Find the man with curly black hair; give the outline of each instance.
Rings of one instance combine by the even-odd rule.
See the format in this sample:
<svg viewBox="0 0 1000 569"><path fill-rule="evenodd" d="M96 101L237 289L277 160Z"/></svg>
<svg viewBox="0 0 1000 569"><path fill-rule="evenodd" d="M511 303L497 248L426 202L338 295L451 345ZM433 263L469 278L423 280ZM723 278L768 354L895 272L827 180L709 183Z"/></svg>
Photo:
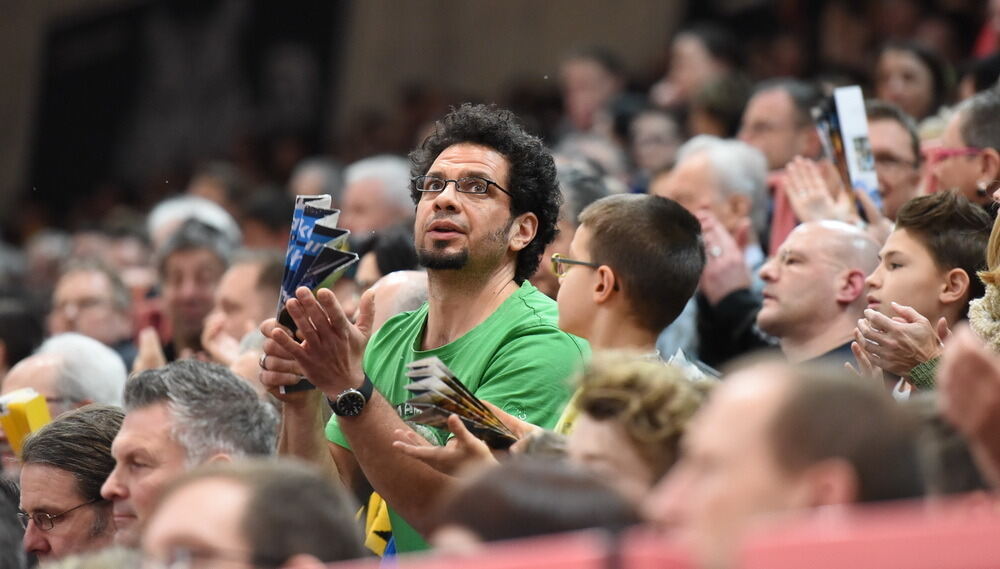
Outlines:
<svg viewBox="0 0 1000 569"><path fill-rule="evenodd" d="M286 305L297 325L300 342L271 319L261 326L266 336L261 381L271 387L294 384L304 375L319 389L313 394L285 396L283 438L285 451L324 465L350 487L365 477L389 505L396 548L400 552L426 548L421 536L430 530L432 514L450 477L394 449L395 431L409 429L395 407L408 400L406 363L437 355L473 393L515 416L541 426L552 427L569 395L565 380L585 359L590 349L584 341L558 329L556 304L525 280L537 269L540 254L553 238L561 201L553 160L539 139L525 132L512 113L489 106L465 104L449 113L412 156L412 195L416 203L414 237L420 263L428 269L428 302L416 310L392 317L370 337L371 306L364 307L357 326L350 323L334 294L322 289L314 296L304 288ZM326 426L324 440L321 408L329 403L336 415Z"/></svg>
<svg viewBox="0 0 1000 569"><path fill-rule="evenodd" d="M505 188L499 188L493 180L480 177L488 193L495 190L508 196L510 217L507 221L505 231L509 231L517 218L529 213L535 220L534 236L517 250L514 282L520 284L535 272L544 249L555 237L562 196L558 188L555 165L551 155L545 150L540 140L521 129L512 113L485 106L475 106L466 104L444 118L441 128L428 137L423 144L410 155L414 180L425 180L421 186L415 183L411 186L411 194L418 207L425 194L435 195L442 192L427 192L428 174L441 154L450 147L457 145L473 145L488 148L505 159L508 181ZM432 269L435 255L417 243L422 264Z"/></svg>

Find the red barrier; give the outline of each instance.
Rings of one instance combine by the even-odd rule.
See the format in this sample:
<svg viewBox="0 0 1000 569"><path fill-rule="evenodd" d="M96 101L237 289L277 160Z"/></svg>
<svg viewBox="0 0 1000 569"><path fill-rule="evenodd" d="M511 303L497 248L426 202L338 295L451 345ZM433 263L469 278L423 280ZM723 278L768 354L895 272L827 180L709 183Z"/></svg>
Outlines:
<svg viewBox="0 0 1000 569"><path fill-rule="evenodd" d="M930 504L920 503L878 508L826 509L789 521L768 524L747 535L737 555L734 569L1000 569L1000 510L997 503L987 500L971 501L967 498L957 502ZM338 564L329 567L339 569L373 569L377 567L397 567L407 569L694 569L690 557L660 536L642 529L626 533L618 542L600 532L590 531L486 545L481 551L465 556L452 556L432 553L404 556L395 561L375 561Z"/></svg>
<svg viewBox="0 0 1000 569"><path fill-rule="evenodd" d="M886 568L927 569L975 569L1000 568L1000 516L995 503L982 501L975 505L963 501L942 505L910 504L885 508L855 509L848 513L818 512L808 520L789 525L771 527L748 536L735 565L741 569L843 569Z"/></svg>
<svg viewBox="0 0 1000 569"><path fill-rule="evenodd" d="M339 569L368 569L394 567L405 569L528 569L544 568L559 569L607 569L607 559L611 551L607 537L600 532L585 531L581 532L491 544L480 551L469 555L415 554L400 557L395 560L386 560L381 566L378 561L335 564L329 567Z"/></svg>

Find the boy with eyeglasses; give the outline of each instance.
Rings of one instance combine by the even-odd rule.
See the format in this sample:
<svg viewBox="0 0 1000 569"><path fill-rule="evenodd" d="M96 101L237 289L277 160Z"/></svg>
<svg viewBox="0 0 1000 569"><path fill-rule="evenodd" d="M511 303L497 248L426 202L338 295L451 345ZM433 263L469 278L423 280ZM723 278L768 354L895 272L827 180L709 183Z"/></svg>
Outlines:
<svg viewBox="0 0 1000 569"><path fill-rule="evenodd" d="M565 331L587 339L594 350L627 350L653 354L659 332L676 319L695 291L706 260L699 221L676 201L656 196L633 194L621 194L600 199L584 209L567 257L553 256L553 268L562 281L558 296L559 310L559 327ZM673 354L661 354L665 359Z"/></svg>

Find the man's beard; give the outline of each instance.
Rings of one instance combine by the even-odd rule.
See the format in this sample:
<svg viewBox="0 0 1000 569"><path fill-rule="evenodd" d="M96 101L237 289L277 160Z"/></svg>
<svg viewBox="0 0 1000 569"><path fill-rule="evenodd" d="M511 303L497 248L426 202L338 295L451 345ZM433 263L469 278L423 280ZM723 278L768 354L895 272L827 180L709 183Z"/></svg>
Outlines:
<svg viewBox="0 0 1000 569"><path fill-rule="evenodd" d="M419 248L417 252L418 262L421 266L431 270L461 270L468 265L470 258L470 253L468 248L452 253L437 250L433 248ZM488 236L484 242L487 244L506 245L509 232L514 220L511 215L506 225ZM443 247L447 246L442 243Z"/></svg>
<svg viewBox="0 0 1000 569"><path fill-rule="evenodd" d="M454 253L449 253L439 252L432 249L420 248L417 252L418 262L421 266L431 270L459 270L464 268L468 262L469 258L469 253L467 249Z"/></svg>

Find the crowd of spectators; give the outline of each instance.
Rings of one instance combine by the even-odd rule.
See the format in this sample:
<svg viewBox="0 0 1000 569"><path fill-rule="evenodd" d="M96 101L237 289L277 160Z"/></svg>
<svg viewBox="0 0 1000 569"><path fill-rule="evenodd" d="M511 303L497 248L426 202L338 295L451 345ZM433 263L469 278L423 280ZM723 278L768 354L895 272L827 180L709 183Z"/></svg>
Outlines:
<svg viewBox="0 0 1000 569"><path fill-rule="evenodd" d="M574 49L560 62L558 114L521 99L509 106L458 101L411 124L409 156L390 144L361 157L342 149L302 159L284 180L259 180L223 155L193 166L187 186L146 209L117 207L83 225L32 229L0 248L0 396L31 389L45 400L51 421L19 442L1 436L0 569L40 566L193 566L216 561L255 567L318 567L341 560L477 550L489 542L589 528L615 533L645 523L703 567L729 566L744 535L762 519L804 519L856 504L950 496L958 503L995 503L1000 477L1000 232L995 223L1000 195L1000 4L951 13L902 2L824 4L817 62L795 57L796 27L763 40L729 30L726 18L684 26L670 41L668 66L652 81L628 72L609 45ZM275 320L295 195L328 193L359 259L331 288L297 290L285 307L297 331ZM493 448L455 414L438 430L413 422L406 364L435 355L519 440L509 449ZM880 200L853 188L824 150L812 112L837 86L861 84ZM839 52L831 46L836 32L858 43ZM316 389L285 391L306 377ZM978 34L975 44L961 39L970 25Z"/></svg>

